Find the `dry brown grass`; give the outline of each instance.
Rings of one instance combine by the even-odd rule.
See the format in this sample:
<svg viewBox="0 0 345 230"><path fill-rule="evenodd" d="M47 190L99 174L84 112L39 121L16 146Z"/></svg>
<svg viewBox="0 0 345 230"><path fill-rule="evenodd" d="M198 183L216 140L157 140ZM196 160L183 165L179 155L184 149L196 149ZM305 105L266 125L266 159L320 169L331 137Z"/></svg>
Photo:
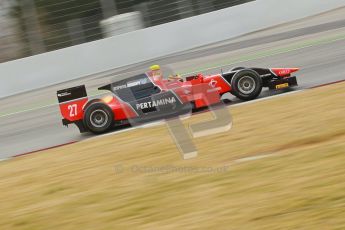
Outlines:
<svg viewBox="0 0 345 230"><path fill-rule="evenodd" d="M232 131L208 137L195 139L195 143L199 150L198 158L186 161L181 160L165 126L146 128L92 140L0 163L0 229L162 229L345 229L345 223L345 90L345 84L342 83L230 109L234 120ZM153 173L133 171L133 167L167 166L217 167L230 166L226 172L218 173ZM234 164L234 159L271 153L279 155L255 161ZM207 119L210 115L206 113L195 116L184 122L193 123ZM116 173L114 167L122 164L123 173Z"/></svg>

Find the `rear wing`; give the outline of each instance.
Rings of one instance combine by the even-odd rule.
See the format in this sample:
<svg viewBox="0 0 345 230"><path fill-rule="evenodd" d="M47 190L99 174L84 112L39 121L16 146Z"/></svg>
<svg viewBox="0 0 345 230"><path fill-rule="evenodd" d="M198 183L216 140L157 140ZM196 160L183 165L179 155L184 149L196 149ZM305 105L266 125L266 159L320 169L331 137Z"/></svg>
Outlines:
<svg viewBox="0 0 345 230"><path fill-rule="evenodd" d="M57 91L57 96L59 104L60 111L63 118L68 121L72 122L84 119L83 118L83 109L84 105L88 102L88 99L86 90L85 85L81 85L81 86L74 87Z"/></svg>

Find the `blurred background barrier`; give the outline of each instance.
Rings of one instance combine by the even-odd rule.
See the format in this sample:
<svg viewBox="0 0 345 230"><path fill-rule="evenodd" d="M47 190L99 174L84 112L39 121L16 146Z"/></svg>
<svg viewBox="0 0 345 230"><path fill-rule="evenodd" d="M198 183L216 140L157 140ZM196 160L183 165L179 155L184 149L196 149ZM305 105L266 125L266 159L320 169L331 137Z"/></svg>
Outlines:
<svg viewBox="0 0 345 230"><path fill-rule="evenodd" d="M74 79L128 65L142 62L205 45L221 41L254 31L319 13L345 5L345 0L316 1L312 0L258 0L254 1L246 0L211 1L191 0L122 1L118 0L62 0L58 2L51 0L18 0L14 2L7 0L3 0L1 4L0 39L1 58L0 71L0 97L3 97Z"/></svg>
<svg viewBox="0 0 345 230"><path fill-rule="evenodd" d="M112 36L147 27L154 26L205 13L249 2L255 0L213 0L209 1L199 0L58 0L0 0L0 7L1 13L0 24L1 28L0 39L0 62L3 62L45 52L59 49Z"/></svg>
<svg viewBox="0 0 345 230"><path fill-rule="evenodd" d="M140 12L132 12L130 13L122 14L110 17L110 18L100 21L104 37L109 37L118 35L145 28L142 20L142 16Z"/></svg>

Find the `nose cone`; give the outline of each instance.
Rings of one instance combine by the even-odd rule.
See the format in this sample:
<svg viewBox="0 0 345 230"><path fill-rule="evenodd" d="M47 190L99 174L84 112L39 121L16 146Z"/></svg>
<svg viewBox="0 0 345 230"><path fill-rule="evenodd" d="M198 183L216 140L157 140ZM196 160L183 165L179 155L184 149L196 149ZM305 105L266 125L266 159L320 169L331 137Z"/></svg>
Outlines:
<svg viewBox="0 0 345 230"><path fill-rule="evenodd" d="M300 70L300 68L290 68L291 72L291 73L296 72Z"/></svg>
<svg viewBox="0 0 345 230"><path fill-rule="evenodd" d="M299 71L299 68L272 68L271 71L276 75L282 77L290 75L291 73Z"/></svg>

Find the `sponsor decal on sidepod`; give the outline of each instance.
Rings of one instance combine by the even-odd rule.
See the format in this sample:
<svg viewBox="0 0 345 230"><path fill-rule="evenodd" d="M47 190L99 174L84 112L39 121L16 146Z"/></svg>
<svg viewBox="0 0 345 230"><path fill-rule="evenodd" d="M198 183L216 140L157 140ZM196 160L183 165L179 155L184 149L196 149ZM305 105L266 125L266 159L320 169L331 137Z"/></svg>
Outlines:
<svg viewBox="0 0 345 230"><path fill-rule="evenodd" d="M161 106L170 104L174 104L176 103L176 99L173 97L169 97L171 98L167 98L158 100L153 100L152 102L148 102L136 104L136 108L139 109L146 109Z"/></svg>

